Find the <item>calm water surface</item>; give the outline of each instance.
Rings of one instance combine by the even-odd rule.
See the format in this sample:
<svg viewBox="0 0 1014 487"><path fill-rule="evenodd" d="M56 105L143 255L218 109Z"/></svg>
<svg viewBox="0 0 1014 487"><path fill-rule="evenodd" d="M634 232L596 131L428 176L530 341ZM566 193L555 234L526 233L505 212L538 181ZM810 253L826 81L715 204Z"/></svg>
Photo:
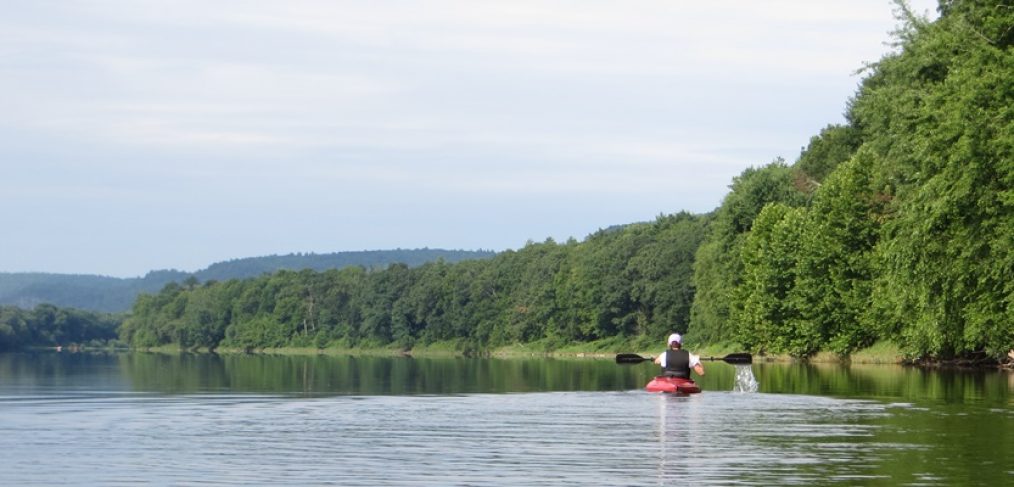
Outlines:
<svg viewBox="0 0 1014 487"><path fill-rule="evenodd" d="M701 394L685 397L650 394L640 389L655 371L650 365L620 366L604 360L530 360L120 354L0 354L0 485L235 485L767 485L1014 485L1014 378L1002 372L931 372L892 366L823 367L757 363L745 370L760 384L756 392L737 392L737 368L723 363L709 363Z"/></svg>

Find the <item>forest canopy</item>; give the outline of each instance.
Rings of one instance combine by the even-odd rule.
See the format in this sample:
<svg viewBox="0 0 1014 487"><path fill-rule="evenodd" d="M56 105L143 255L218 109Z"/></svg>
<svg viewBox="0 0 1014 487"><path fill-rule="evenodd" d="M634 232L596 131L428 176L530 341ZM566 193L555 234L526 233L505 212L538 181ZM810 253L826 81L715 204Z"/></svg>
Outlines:
<svg viewBox="0 0 1014 487"><path fill-rule="evenodd" d="M902 24L896 34L899 50L872 65L846 112L847 125L828 127L815 137L790 172L778 163L759 170L768 174L767 178L748 173L735 182L699 255L694 279L698 286L691 332L707 339L734 339L753 350L779 352L805 357L825 348L845 355L880 339L895 340L910 357L1000 356L1014 345L1014 237L1014 169L1011 158L1014 141L1014 57L1010 48L1014 32L1014 8L991 1L947 1L940 4L941 17L932 23L914 16L904 3L897 3ZM785 191L790 182L798 193Z"/></svg>
<svg viewBox="0 0 1014 487"><path fill-rule="evenodd" d="M60 308L47 304L42 304L31 310L27 310L11 306L0 306L0 351L14 350L32 347L49 347L79 345L87 343L108 342L117 338L117 330L123 320L121 316L72 309Z"/></svg>

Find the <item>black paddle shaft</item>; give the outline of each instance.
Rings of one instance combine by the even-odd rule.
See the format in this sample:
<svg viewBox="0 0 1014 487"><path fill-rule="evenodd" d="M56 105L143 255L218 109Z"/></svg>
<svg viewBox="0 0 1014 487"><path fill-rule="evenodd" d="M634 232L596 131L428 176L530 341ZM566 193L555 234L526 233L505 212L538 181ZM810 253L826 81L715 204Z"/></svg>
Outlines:
<svg viewBox="0 0 1014 487"><path fill-rule="evenodd" d="M748 353L735 353L722 357L712 357L702 358L702 360L721 360L731 364L748 364L752 363L752 355ZM654 357L645 357L635 354L617 354L615 359L617 364L632 364L641 363L647 361L653 361Z"/></svg>
<svg viewBox="0 0 1014 487"><path fill-rule="evenodd" d="M728 355L724 357L717 358L713 357L706 358L702 358L702 360L721 360L731 364L748 364L752 363L752 355L748 353L734 353Z"/></svg>

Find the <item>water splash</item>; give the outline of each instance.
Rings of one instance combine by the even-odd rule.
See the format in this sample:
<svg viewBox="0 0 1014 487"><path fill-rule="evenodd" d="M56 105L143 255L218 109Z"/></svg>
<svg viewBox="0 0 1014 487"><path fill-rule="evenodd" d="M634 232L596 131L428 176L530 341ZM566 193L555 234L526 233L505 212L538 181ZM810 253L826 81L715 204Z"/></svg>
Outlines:
<svg viewBox="0 0 1014 487"><path fill-rule="evenodd" d="M747 364L736 364L736 374L733 392L752 393L757 392L759 384L753 374L751 365Z"/></svg>

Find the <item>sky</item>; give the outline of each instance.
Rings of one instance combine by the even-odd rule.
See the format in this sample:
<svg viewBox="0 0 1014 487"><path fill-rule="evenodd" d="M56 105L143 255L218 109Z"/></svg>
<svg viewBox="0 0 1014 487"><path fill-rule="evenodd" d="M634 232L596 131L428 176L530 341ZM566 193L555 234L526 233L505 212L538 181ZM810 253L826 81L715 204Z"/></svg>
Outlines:
<svg viewBox="0 0 1014 487"><path fill-rule="evenodd" d="M136 277L157 269L199 270L219 261L255 256L422 247L497 251L522 248L530 241L581 239L603 227L656 219L659 214L710 212L720 205L734 176L782 157L792 164L813 135L829 124L844 122L843 113L863 76L856 71L893 50L890 33L898 24L890 0L656 0L370 0L84 0L4 2L0 35L0 272L44 272ZM934 0L913 0L913 11L935 18Z"/></svg>

